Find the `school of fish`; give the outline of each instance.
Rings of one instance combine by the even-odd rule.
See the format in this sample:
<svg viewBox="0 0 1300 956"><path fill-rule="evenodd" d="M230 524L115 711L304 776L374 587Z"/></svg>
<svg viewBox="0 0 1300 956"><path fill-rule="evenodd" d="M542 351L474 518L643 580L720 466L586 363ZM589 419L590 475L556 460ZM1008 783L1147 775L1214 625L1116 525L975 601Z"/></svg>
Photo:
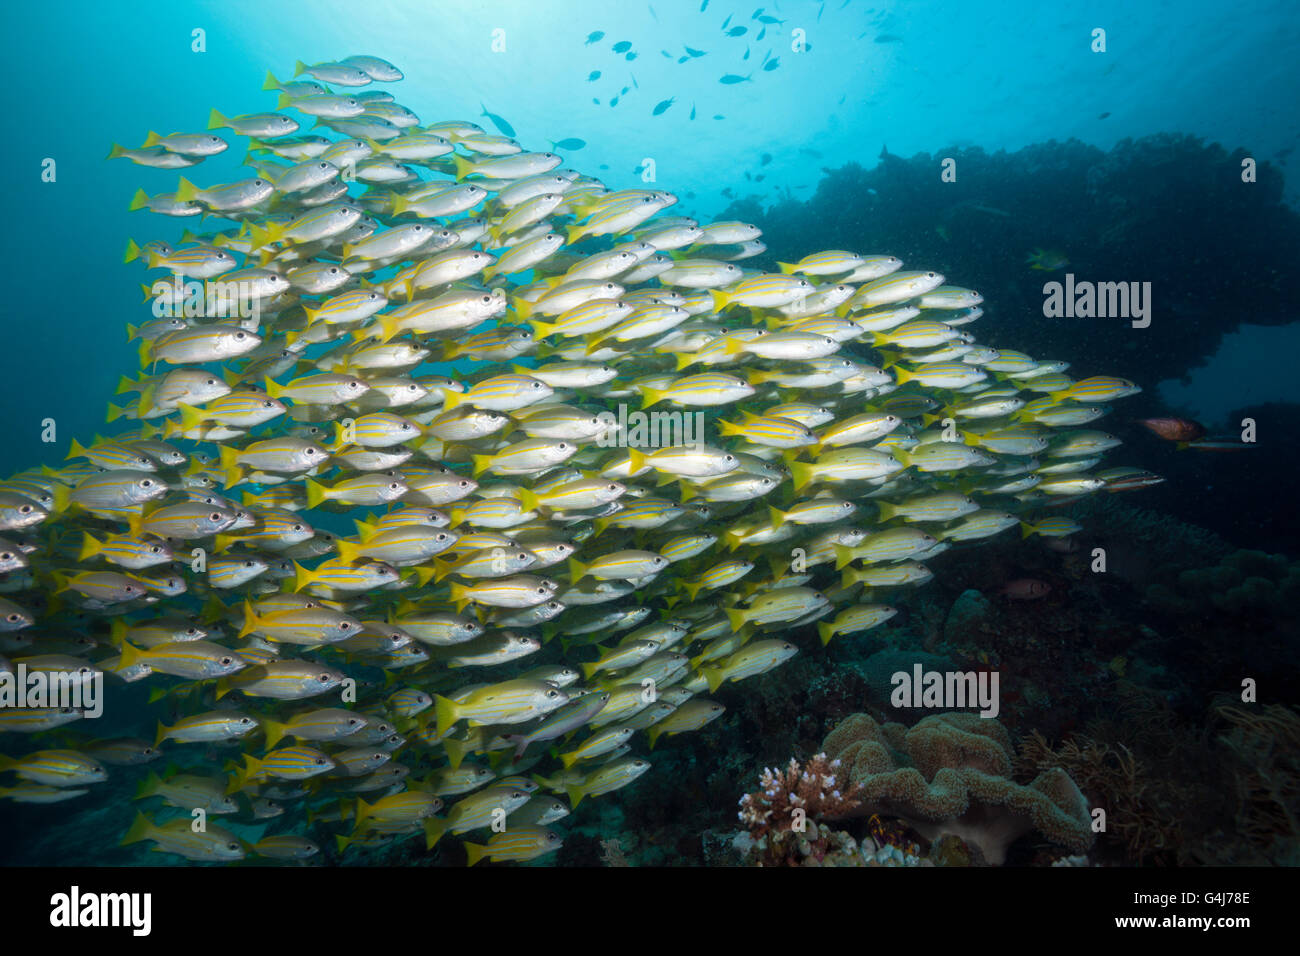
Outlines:
<svg viewBox="0 0 1300 956"><path fill-rule="evenodd" d="M120 839L193 861L304 860L417 837L431 848L455 837L468 863L541 858L562 844L558 822L583 800L614 792L651 770L655 743L718 720L736 684L896 615L890 603L931 579L927 559L1008 531L1065 538L1080 529L1056 507L1094 493L1138 488L1161 480L1141 469L1100 467L1117 438L1089 426L1138 386L1117 377L1069 378L1066 362L979 343L967 328L982 315L981 295L888 255L821 250L766 274L740 264L765 251L755 226L664 215L678 200L661 189L615 189L465 120L427 123L383 90L403 73L378 57L356 56L267 79L276 111L210 118L208 131L149 136L141 148L114 146L110 155L180 177L174 192L137 193L131 208L198 222L210 231L128 244L127 261L142 271L139 374L124 377L109 414L113 435L73 444L66 460L0 482L0 678L24 670L70 686L104 677L112 707L123 683L147 682L158 725L136 738L99 738L78 707L0 707L0 798L38 804L81 798L118 773L135 774L140 813ZM247 146L252 179L197 185L190 168L233 146ZM206 817L257 827L255 841Z"/></svg>

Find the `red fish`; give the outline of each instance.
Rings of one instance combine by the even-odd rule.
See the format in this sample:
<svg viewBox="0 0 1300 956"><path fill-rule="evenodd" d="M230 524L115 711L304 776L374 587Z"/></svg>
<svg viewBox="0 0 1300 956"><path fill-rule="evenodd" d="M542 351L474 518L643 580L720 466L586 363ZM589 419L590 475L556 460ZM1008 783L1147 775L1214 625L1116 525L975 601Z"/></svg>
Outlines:
<svg viewBox="0 0 1300 956"><path fill-rule="evenodd" d="M1191 442L1205 435L1205 428L1199 423L1191 420L1171 417L1159 417L1137 420L1137 423L1142 425L1159 437L1170 441L1181 442Z"/></svg>
<svg viewBox="0 0 1300 956"><path fill-rule="evenodd" d="M1014 600L1031 600L1040 598L1046 595L1051 589L1050 585L1040 580L1024 578L1008 582L999 592L1002 595Z"/></svg>

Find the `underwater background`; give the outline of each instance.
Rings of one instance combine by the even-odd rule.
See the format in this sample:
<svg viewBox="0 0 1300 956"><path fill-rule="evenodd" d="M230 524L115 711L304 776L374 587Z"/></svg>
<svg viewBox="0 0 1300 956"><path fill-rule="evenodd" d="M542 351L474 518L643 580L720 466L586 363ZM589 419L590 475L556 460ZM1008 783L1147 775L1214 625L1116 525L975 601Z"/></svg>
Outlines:
<svg viewBox="0 0 1300 956"><path fill-rule="evenodd" d="M929 670L1000 670L1001 729L967 748L990 750L985 771L1022 786L1063 769L1110 824L1082 854L1047 821L1005 847L1008 864L1300 864L1300 683L1295 668L1299 592L1295 357L1300 354L1294 281L1300 254L1300 188L1287 169L1300 132L1297 10L1289 3L1148 3L736 2L226 3L24 4L0 44L12 72L6 323L11 339L0 476L62 460L70 440L104 432L105 403L140 361L123 328L144 318L138 269L121 263L126 240L178 239L182 224L126 208L133 192L173 189L175 173L104 160L112 143L141 144L150 131L201 131L212 108L228 114L275 109L275 93L259 91L265 74L360 53L384 57L406 74L391 90L424 121L504 119L525 149L550 150L611 188L664 189L679 197L673 215L757 224L768 251L744 263L767 271L823 248L893 255L982 293L981 339L1071 363L1071 375L1117 375L1143 387L1101 423L1124 442L1121 462L1163 476L1164 483L1129 494L1098 494L1070 507L1083 529L1070 549L1012 532L931 561L935 581L892 600L901 613L883 626L807 649L770 674L722 687L723 718L655 747L651 770L631 787L592 801L563 821L564 846L542 864L725 865L834 859L851 838L941 864L988 862L968 841L938 839L879 816L838 823L796 847L738 841L737 800L778 784L758 782L764 770L877 743L901 766L943 762L902 730L924 712L899 715L890 703L890 675L919 663ZM119 768L87 797L52 807L0 801L0 863L162 865L177 858L116 844L131 822L130 798L149 767ZM1045 318L1043 285L1069 273L1088 281L1151 282L1152 324L1136 329L1124 318ZM324 828L324 863L464 863L417 840L339 855ZM1209 436L1239 445L1245 419L1256 423L1249 449L1183 449L1136 423L1156 416L1198 421ZM151 734L155 714L137 685L92 728L96 737ZM206 160L200 185L240 178L243 147ZM1106 574L1088 570L1094 547L1107 552ZM1258 702L1241 701L1242 680L1257 682ZM41 441L46 419L57 422L57 442ZM193 30L204 30L205 52L192 51Z"/></svg>

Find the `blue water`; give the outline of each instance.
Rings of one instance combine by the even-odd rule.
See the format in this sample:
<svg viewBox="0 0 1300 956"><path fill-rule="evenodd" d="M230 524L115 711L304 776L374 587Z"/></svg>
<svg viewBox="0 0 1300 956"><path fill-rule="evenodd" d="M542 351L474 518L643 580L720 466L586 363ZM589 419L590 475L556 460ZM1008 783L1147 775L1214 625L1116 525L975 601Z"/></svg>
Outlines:
<svg viewBox="0 0 1300 956"><path fill-rule="evenodd" d="M1107 149L1121 138L1165 131L1192 133L1267 159L1296 144L1300 63L1290 54L1300 36L1291 2L899 3L835 0L765 4L763 14L780 18L759 42L755 6L720 0L643 3L326 2L251 0L177 4L145 1L125 5L82 2L21 5L0 43L12 79L4 167L11 189L5 240L10 345L5 408L9 426L0 459L4 474L52 457L39 439L44 418L56 419L59 456L71 437L93 434L120 374L138 362L122 328L138 314L140 269L120 264L126 238L175 238L180 228L125 206L137 187L151 193L173 189L177 174L104 159L111 143L139 144L147 133L202 129L210 108L247 112L275 107L275 93L259 91L267 68L286 79L297 59L313 62L369 51L399 64L408 78L394 89L425 119L479 119L482 104L508 121L528 149L573 136L588 144L565 154L572 164L620 189L640 181L634 171L652 158L659 185L684 197L678 211L711 217L728 205L722 193L747 170L765 176L746 193L807 198L827 168L855 161L871 166L883 145L902 157L975 143L989 151L1072 137ZM204 164L204 181L238 177L239 149ZM733 39L719 29L727 17L748 31ZM41 182L42 162L55 159L57 182ZM810 50L791 52L793 30L802 29ZM1106 30L1106 53L1091 51L1095 28ZM205 30L206 52L191 52L194 29ZM726 74L753 75L753 81L725 86L718 79ZM684 45L707 53L679 65ZM610 47L630 40L632 62ZM758 66L768 53L780 63L769 72ZM652 108L671 97L674 104L657 117ZM635 78L636 88L609 104Z"/></svg>

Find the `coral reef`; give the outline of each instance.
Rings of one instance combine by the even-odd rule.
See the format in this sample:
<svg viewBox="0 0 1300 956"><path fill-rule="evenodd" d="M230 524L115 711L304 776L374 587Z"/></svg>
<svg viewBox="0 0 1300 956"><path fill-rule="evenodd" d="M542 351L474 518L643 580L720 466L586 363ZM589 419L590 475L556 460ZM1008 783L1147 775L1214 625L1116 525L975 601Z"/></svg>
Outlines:
<svg viewBox="0 0 1300 956"><path fill-rule="evenodd" d="M978 589L968 589L960 594L949 610L943 625L943 636L946 641L956 644L977 641L996 613L994 605Z"/></svg>
<svg viewBox="0 0 1300 956"><path fill-rule="evenodd" d="M1217 737L1218 741L1230 750L1238 766L1234 778L1238 798L1237 823L1239 832L1261 847L1271 863L1282 865L1300 865L1300 713L1283 705L1251 706L1222 703L1213 708L1214 715L1231 728Z"/></svg>
<svg viewBox="0 0 1300 956"><path fill-rule="evenodd" d="M1075 852L1087 852L1093 840L1089 810L1082 793L1066 773L1057 767L1039 774L1027 787L1010 779L1014 754L1008 733L997 720L960 713L943 713L924 718L910 729L894 723L881 724L866 714L855 714L838 725L824 740L823 751L840 759L846 770L848 780L860 788L860 814L879 814L900 818L929 841L950 834L959 837L985 862L996 865L1005 861L1007 849L1016 839L1032 831Z"/></svg>
<svg viewBox="0 0 1300 956"><path fill-rule="evenodd" d="M1146 599L1160 611L1174 615L1199 615L1212 612L1242 616L1294 618L1300 611L1300 562L1291 562L1283 555L1251 550L1238 550L1229 554L1213 566L1182 570L1170 584L1158 583L1146 589Z"/></svg>
<svg viewBox="0 0 1300 956"><path fill-rule="evenodd" d="M1134 862L1169 862L1181 841L1180 821L1174 808L1161 798L1161 789L1127 747L1121 744L1112 746L1079 734L1054 749L1036 730L1022 744L1018 766L1026 771L1039 773L1053 769L1064 769L1086 792L1100 796L1100 803L1107 811L1106 832L1113 834L1124 845L1126 860Z"/></svg>
<svg viewBox="0 0 1300 956"><path fill-rule="evenodd" d="M1225 695L1210 706L1203 722L1180 717L1161 696L1121 679L1106 697L1107 714L1053 747L1037 732L1023 740L1016 764L1018 774L1031 774L1054 768L1065 769L1094 803L1106 809L1107 820L1093 856L1128 865L1215 864L1293 865L1300 861L1300 717L1292 707L1243 703Z"/></svg>
<svg viewBox="0 0 1300 956"><path fill-rule="evenodd" d="M619 837L600 841L601 851L600 859L604 865L612 867L626 867L630 866L623 849Z"/></svg>
<svg viewBox="0 0 1300 956"><path fill-rule="evenodd" d="M764 865L789 865L799 858L815 857L819 859L842 850L839 844L832 841L832 832L828 827L818 831L816 822L852 816L859 808L857 788L843 783L843 772L839 760L829 760L824 753L818 753L803 766L793 757L784 770L764 769L758 790L741 797L738 818L746 827Z"/></svg>
<svg viewBox="0 0 1300 956"><path fill-rule="evenodd" d="M1283 325L1291 316L1277 305L1300 249L1300 216L1283 201L1283 174L1278 166L1260 162L1258 182L1242 191L1240 173L1244 154L1187 135L1161 134L1120 141L1107 152L1074 140L1034 144L1012 152L956 147L904 158L886 152L872 169L853 163L827 170L814 197L804 202L788 198L765 207L766 197L739 200L720 216L762 226L771 259L787 261L814 236L824 247L857 248L865 236L887 236L915 258L947 263L953 274L981 276L981 291L997 305L1001 333L1033 354L1059 349L1061 327L1042 321L1042 283L1070 271L1085 279L1138 280L1132 264L1141 262L1141 278L1169 291L1160 308L1171 320L1155 323L1135 336L1125 322L1098 322L1071 340L1072 359L1081 366L1124 365L1151 381L1180 377L1214 351L1222 335L1243 321ZM1059 249L1070 261L1060 272L1032 271L1023 259L1036 246ZM942 157L963 171L957 181L935 190L933 172ZM1210 261L1223 264L1209 272L1191 264Z"/></svg>

